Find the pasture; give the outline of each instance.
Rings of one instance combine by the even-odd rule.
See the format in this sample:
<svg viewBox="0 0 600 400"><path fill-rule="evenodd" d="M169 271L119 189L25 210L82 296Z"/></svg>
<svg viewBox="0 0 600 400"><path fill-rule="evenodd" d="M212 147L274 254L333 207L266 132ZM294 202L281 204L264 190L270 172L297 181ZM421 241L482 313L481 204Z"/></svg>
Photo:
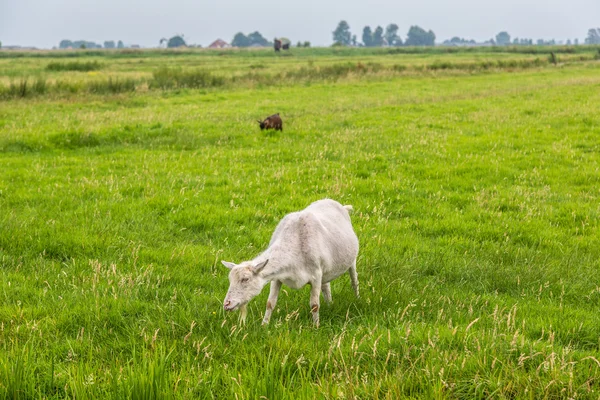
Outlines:
<svg viewBox="0 0 600 400"><path fill-rule="evenodd" d="M556 64L541 49L409 50L296 49L279 56L270 51L185 51L0 53L0 398L258 399L307 398L598 398L600 394L600 65L598 49L584 46L555 49ZM223 312L228 271L219 260L241 262L263 250L281 217L325 196L354 206L352 221L361 245L357 265L362 297L355 298L347 274L332 283L333 305L321 304L319 329L312 326L307 287L298 291L284 287L269 326L260 326L269 288L249 304L247 325L238 324L238 314ZM283 117L284 132L260 131L256 120L278 112Z"/></svg>

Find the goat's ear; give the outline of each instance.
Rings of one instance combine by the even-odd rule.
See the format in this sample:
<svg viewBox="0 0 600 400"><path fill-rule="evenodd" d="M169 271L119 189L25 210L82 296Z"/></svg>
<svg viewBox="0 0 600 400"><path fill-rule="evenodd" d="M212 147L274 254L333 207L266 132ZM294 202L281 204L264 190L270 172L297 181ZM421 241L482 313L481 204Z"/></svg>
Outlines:
<svg viewBox="0 0 600 400"><path fill-rule="evenodd" d="M260 272L267 264L269 260L265 260L265 261L254 266L253 267L253 272L256 273Z"/></svg>
<svg viewBox="0 0 600 400"><path fill-rule="evenodd" d="M231 269L235 267L237 265L234 263L230 262L222 260L223 261L221 261L223 265L229 269Z"/></svg>

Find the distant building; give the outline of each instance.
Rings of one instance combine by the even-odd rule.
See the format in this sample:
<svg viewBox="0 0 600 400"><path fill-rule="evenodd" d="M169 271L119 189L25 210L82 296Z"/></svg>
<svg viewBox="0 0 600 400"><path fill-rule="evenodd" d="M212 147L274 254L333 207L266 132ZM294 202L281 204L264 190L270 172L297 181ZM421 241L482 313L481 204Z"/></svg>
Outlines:
<svg viewBox="0 0 600 400"><path fill-rule="evenodd" d="M217 49L222 48L230 48L231 46L231 45L221 39L218 39L216 40L207 47L210 48Z"/></svg>
<svg viewBox="0 0 600 400"><path fill-rule="evenodd" d="M130 48L135 49L140 49L140 45L134 44L133 43L130 47Z"/></svg>

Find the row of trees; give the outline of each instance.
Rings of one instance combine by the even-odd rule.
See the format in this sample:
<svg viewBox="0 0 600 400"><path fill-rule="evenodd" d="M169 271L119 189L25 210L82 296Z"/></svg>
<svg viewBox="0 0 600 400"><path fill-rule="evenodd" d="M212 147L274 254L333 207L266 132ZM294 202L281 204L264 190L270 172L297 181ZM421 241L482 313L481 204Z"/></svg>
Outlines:
<svg viewBox="0 0 600 400"><path fill-rule="evenodd" d="M341 20L333 34L334 45L375 47L386 46L434 46L436 37L433 31L427 31L416 25L410 27L405 42L398 34L399 28L397 24L391 23L384 29L379 25L373 31L370 26L364 26L362 34L362 43L358 42L357 37L351 33L349 25L346 21ZM122 40L114 41L105 41L102 45L94 42L81 40L76 41L62 40L59 45L59 49L76 48L86 48L90 49L101 48L111 49L118 48L126 48ZM244 47L259 46L266 47L274 45L257 31L246 35L240 32L235 35L231 44L235 47ZM511 41L509 32L503 31L496 35L495 39L490 39L487 43L500 46L509 45L533 45L533 39L521 38L515 38ZM159 45L171 48L186 46L184 35L179 34L168 39L162 38ZM588 30L588 35L585 40L585 44L600 44L600 28L593 28ZM475 45L476 41L458 37L454 37L443 42L444 45ZM556 41L538 39L535 45L555 45ZM298 43L297 47L310 47L310 42ZM575 38L573 43L569 40L565 43L568 45L580 43Z"/></svg>
<svg viewBox="0 0 600 400"><path fill-rule="evenodd" d="M389 24L384 30L381 26L377 26L373 31L370 26L364 26L362 34L362 43L358 43L356 35L351 34L350 27L346 21L341 21L333 32L334 45L376 47L387 45L388 46L434 46L436 35L432 30L426 31L418 26L411 26L407 34L407 38L404 42L398 34L399 28L397 24L393 23Z"/></svg>
<svg viewBox="0 0 600 400"><path fill-rule="evenodd" d="M243 47L260 46L265 47L274 45L265 38L258 31L254 31L256 32L251 33L246 36L242 32L238 32L234 37L232 41L231 45L235 47Z"/></svg>
<svg viewBox="0 0 600 400"><path fill-rule="evenodd" d="M533 39L529 38L514 38L511 43L511 36L506 32L500 32L496 37L495 42L492 38L491 43L493 44L500 45L529 46L534 44ZM553 39L549 40L537 39L538 40L534 43L539 46L550 46L558 44L562 44L562 42L558 43ZM566 41L566 45L579 45L579 39L574 39L573 43L570 39ZM588 43L588 39L586 39L586 43ZM588 37L589 39L589 32Z"/></svg>
<svg viewBox="0 0 600 400"><path fill-rule="evenodd" d="M427 31L416 25L410 27L405 42L398 34L399 26L393 23L388 25L384 30L381 26L377 26L373 31L370 26L364 26L362 34L362 43L359 43L356 36L351 33L350 27L346 21L342 20L332 33L333 37L334 45L375 47L384 46L431 46L435 45L435 34L432 30ZM514 38L511 42L511 37L508 32L502 31L485 43L493 45L505 46L506 45L533 45L533 39L519 38ZM585 41L586 44L600 44L600 28L589 29L587 37ZM475 40L470 40L458 37L454 37L443 42L444 45L476 45ZM556 41L540 39L536 41L536 45L555 45ZM569 45L573 44L578 45L579 43L576 38L573 43L569 40L565 43Z"/></svg>
<svg viewBox="0 0 600 400"><path fill-rule="evenodd" d="M466 39L458 37L454 37L452 38L444 41L442 45L472 45L476 44L476 41L471 39Z"/></svg>
<svg viewBox="0 0 600 400"><path fill-rule="evenodd" d="M97 48L114 49L116 48L121 49L126 47L121 39L116 42L112 40L108 41L104 41L103 46L94 42L80 40L78 41L62 40L59 45L59 49L78 48L83 48L92 49ZM171 48L182 47L187 45L182 34L178 34L170 38L171 39L162 38L159 43L160 46L165 46Z"/></svg>
<svg viewBox="0 0 600 400"><path fill-rule="evenodd" d="M90 49L99 48L103 48L103 46L94 42L81 40L73 41L64 39L59 44L59 49L78 48L85 48ZM115 41L104 41L104 48L110 49L117 48L123 48L125 47L122 41L120 39L115 45Z"/></svg>

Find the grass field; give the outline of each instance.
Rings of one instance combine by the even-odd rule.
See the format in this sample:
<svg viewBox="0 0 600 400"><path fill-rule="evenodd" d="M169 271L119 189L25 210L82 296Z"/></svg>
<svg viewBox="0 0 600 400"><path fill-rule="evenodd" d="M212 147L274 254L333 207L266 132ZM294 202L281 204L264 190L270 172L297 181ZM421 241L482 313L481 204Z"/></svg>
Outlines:
<svg viewBox="0 0 600 400"><path fill-rule="evenodd" d="M574 52L556 50L558 63L550 62L548 53L486 50L447 53L302 50L279 58L270 51L157 53L0 53L0 398L126 398L145 399L168 398L366 398L598 398L600 394L600 118L600 64L596 48L582 47ZM221 308L229 280L220 259L240 262L263 250L281 217L325 196L354 206L353 223L361 244L358 263L361 298L355 298L347 275L332 283L334 304L321 307L321 327L312 327L307 289L283 291L269 326L260 326L268 289L251 303L246 326ZM278 111L284 120L283 133L260 132L256 120ZM38 89L18 91L23 82L41 82ZM125 89L89 89L111 87L129 81Z"/></svg>

